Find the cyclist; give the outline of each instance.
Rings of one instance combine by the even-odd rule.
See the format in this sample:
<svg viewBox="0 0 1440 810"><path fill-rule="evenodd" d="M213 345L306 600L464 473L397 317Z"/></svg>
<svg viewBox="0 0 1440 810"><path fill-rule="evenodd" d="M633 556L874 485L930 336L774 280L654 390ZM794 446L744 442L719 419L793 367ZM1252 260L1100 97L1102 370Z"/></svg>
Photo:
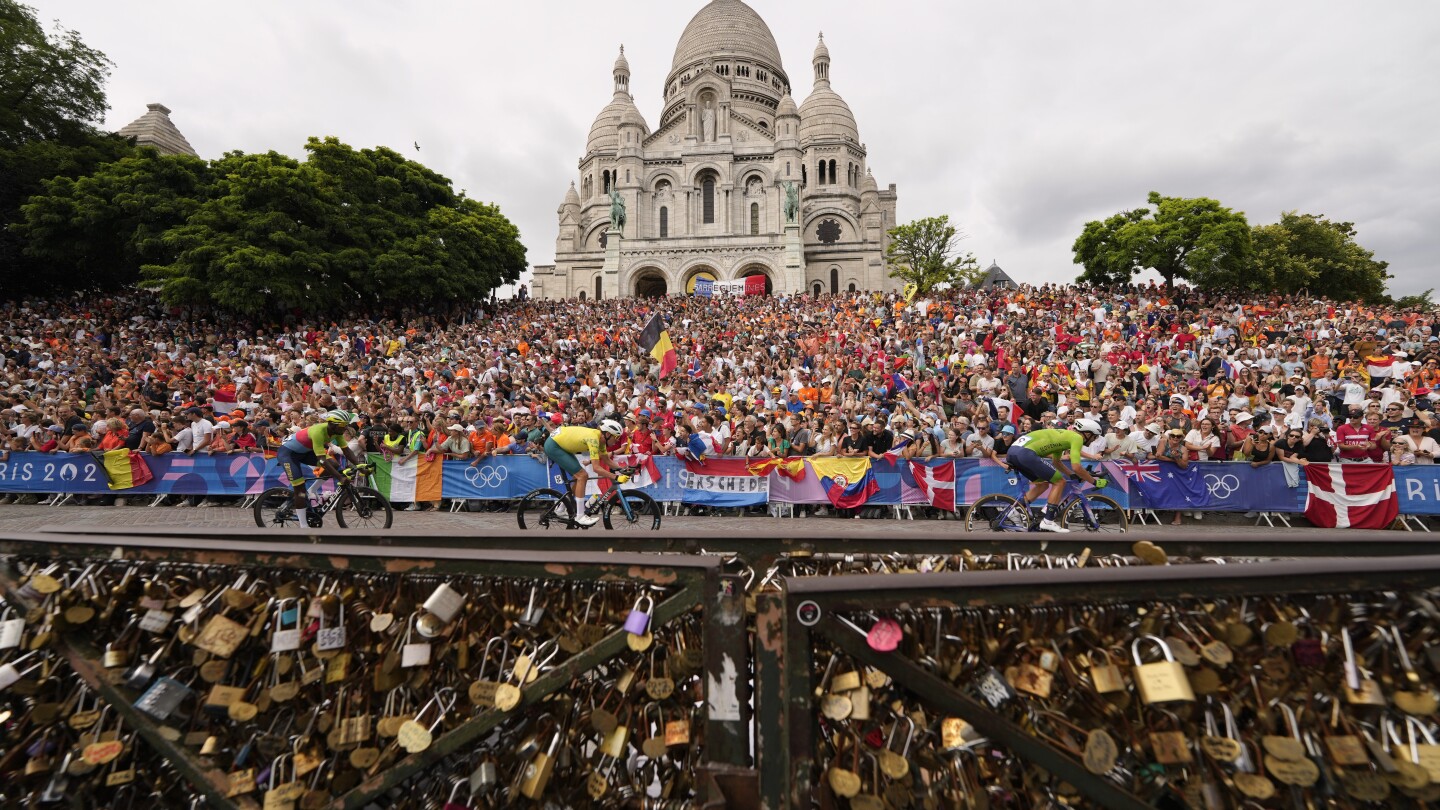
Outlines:
<svg viewBox="0 0 1440 810"><path fill-rule="evenodd" d="M1064 533L1070 531L1059 523L1059 506L1064 494L1063 480L1068 476L1076 477L1102 488L1109 482L1104 478L1097 479L1081 465L1082 448L1103 433L1100 425L1094 420L1083 418L1075 421L1074 430L1058 429L1043 429L1031 431L1014 442L1006 456L1007 465L1032 482L1024 498L1027 509L1049 488L1049 494L1043 519L1039 523L1039 531ZM1065 458L1066 454L1070 457L1067 465Z"/></svg>
<svg viewBox="0 0 1440 810"><path fill-rule="evenodd" d="M317 514L313 521L307 514L308 497L305 492L305 467L324 466L322 477L340 477L342 473L336 461L330 457L332 450L337 450L362 472L368 469L363 456L347 447L343 440L346 430L358 422L358 417L346 411L336 410L326 414L323 420L292 435L281 444L277 452L277 460L294 491L293 505L296 516L302 524L314 528L320 528L321 519ZM319 460L318 454L324 454L324 461Z"/></svg>
<svg viewBox="0 0 1440 810"><path fill-rule="evenodd" d="M601 463L607 454L607 442L622 436L623 430L620 424L612 419L606 419L600 422L598 429L569 424L559 428L544 443L545 455L565 472L573 477L573 490L576 507L575 522L585 526L594 525L597 521L596 517L583 514L578 506L585 502L585 490L589 475L577 457L577 453L588 453L597 475L616 481L616 475L605 468Z"/></svg>

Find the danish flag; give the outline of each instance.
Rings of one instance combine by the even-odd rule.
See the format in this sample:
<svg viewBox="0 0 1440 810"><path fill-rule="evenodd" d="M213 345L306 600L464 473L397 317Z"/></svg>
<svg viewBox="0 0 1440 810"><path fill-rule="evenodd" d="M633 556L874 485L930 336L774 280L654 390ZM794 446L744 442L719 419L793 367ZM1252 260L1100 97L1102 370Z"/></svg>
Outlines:
<svg viewBox="0 0 1440 810"><path fill-rule="evenodd" d="M1309 486L1304 516L1315 526L1329 528L1387 529L1399 515L1399 504L1393 468L1386 464L1337 464L1311 464L1304 467Z"/></svg>
<svg viewBox="0 0 1440 810"><path fill-rule="evenodd" d="M918 489L923 493L930 505L936 508L953 512L956 508L955 475L955 464L946 463L935 466L929 466L922 463L910 461L910 469Z"/></svg>

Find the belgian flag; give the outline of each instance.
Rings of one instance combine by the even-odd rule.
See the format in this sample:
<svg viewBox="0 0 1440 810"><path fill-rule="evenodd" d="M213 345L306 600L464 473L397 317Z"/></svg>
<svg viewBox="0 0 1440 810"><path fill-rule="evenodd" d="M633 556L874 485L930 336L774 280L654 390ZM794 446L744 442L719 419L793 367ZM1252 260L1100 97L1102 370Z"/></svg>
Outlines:
<svg viewBox="0 0 1440 810"><path fill-rule="evenodd" d="M662 379L678 366L678 358L660 316L657 311L648 322L640 334L638 342L642 349L646 352L660 364L660 375Z"/></svg>

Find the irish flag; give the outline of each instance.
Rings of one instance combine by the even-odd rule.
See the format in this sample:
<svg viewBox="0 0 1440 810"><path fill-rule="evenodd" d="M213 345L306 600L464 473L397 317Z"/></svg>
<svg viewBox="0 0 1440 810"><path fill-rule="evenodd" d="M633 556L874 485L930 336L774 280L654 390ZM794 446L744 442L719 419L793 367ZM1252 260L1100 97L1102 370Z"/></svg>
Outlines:
<svg viewBox="0 0 1440 810"><path fill-rule="evenodd" d="M92 455L107 478L107 486L112 490L126 489L142 485L152 480L153 474L142 455L124 448L120 448L104 452L94 451Z"/></svg>
<svg viewBox="0 0 1440 810"><path fill-rule="evenodd" d="M407 503L437 501L441 499L443 471L443 460L427 460L421 455L400 463L385 461L380 455L371 455L369 460L377 466L374 478L378 490L391 502Z"/></svg>

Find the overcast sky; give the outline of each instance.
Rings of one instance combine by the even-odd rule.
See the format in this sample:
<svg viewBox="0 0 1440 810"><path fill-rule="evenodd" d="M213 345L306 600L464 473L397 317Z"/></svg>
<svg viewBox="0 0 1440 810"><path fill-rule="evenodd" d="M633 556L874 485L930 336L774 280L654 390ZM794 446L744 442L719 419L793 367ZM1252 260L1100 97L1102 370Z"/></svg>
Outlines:
<svg viewBox="0 0 1440 810"><path fill-rule="evenodd" d="M1086 221L1143 204L1147 192L1215 198L1262 224L1291 209L1357 223L1359 241L1389 263L1395 295L1435 286L1440 207L1440 7L1436 0L1216 2L1021 0L1017 2L749 0L774 31L798 103L811 91L815 36L822 28L832 56L832 84L853 109L877 182L898 184L900 221L946 213L970 235L966 248L1023 281L1067 281L1077 273L1069 248ZM323 1L226 3L167 0L118 5L112 0L30 0L44 20L57 19L114 60L107 127L120 128L159 100L202 156L273 150L299 156L307 135L333 135L358 148L385 144L419 160L479 199L496 203L520 229L532 265L553 260L557 206L574 178L592 119L611 98L611 67L620 43L626 46L637 104L653 129L658 117L661 90L680 32L704 0L585 3L557 0L524 3Z"/></svg>

